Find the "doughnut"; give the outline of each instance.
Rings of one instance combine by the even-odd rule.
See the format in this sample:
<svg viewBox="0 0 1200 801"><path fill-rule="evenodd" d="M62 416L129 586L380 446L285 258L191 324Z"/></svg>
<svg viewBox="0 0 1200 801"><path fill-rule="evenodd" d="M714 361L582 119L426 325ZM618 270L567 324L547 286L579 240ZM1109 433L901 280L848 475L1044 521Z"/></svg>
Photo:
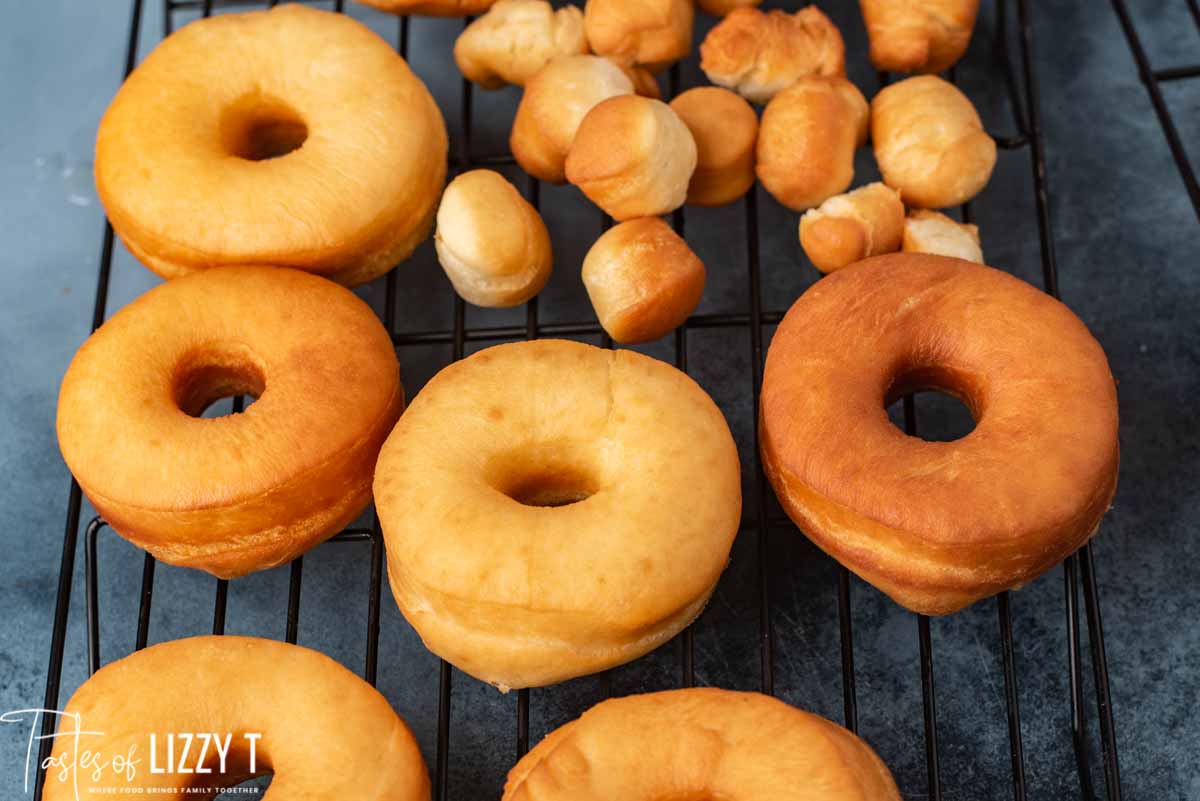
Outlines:
<svg viewBox="0 0 1200 801"><path fill-rule="evenodd" d="M660 72L672 64L687 57L691 49L694 15L693 0L587 0L585 7L585 31L592 51L620 63L641 65L653 72Z"/></svg>
<svg viewBox="0 0 1200 801"><path fill-rule="evenodd" d="M623 344L635 344L658 339L682 324L699 304L706 279L704 265L682 238L659 217L646 217L619 223L601 235L586 255L582 269L583 283L602 326L614 341Z"/></svg>
<svg viewBox="0 0 1200 801"><path fill-rule="evenodd" d="M884 182L900 191L905 205L925 208L942 208L962 204L977 195L989 180L996 161L996 143L985 131L974 105L958 88L936 76L929 75L911 78L889 85L876 95L870 106L870 131L877 163Z"/></svg>
<svg viewBox="0 0 1200 801"><path fill-rule="evenodd" d="M221 267L198 272L155 287L112 316L79 348L64 377L58 400L57 433L63 457L88 499L117 533L166 563L199 568L226 579L286 562L336 533L369 504L375 456L403 407L404 399L392 339L369 307L348 290L319 277L287 268ZM259 399L241 413L212 419L198 416L216 399L247 394Z"/></svg>
<svg viewBox="0 0 1200 801"><path fill-rule="evenodd" d="M98 194L117 234L135 256L158 275L169 278L220 265L262 264L303 269L351 286L382 275L407 257L429 233L446 170L447 135L439 110L423 84L386 42L349 16L285 4L270 10L228 14L197 20L168 36L130 75L103 116L96 141L95 176Z"/></svg>
<svg viewBox="0 0 1200 801"><path fill-rule="evenodd" d="M670 107L661 101L637 95L622 95L604 100L589 111L580 125L566 158L565 173L568 181L579 188L591 201L616 220L665 214L683 205L686 200L689 184L697 163L697 148L689 128Z"/></svg>
<svg viewBox="0 0 1200 801"><path fill-rule="evenodd" d="M813 4L792 14L779 10L764 12L756 8L739 8L733 10L707 34L700 48L702 70L712 83L734 90L752 102L765 103L801 78L845 76L844 43L837 26Z"/></svg>
<svg viewBox="0 0 1200 801"><path fill-rule="evenodd" d="M848 190L854 175L854 152L866 141L869 111L866 100L855 86L844 78L805 78L776 95L763 111L756 151L756 173L764 188L783 205L796 211L817 207L827 199Z"/></svg>
<svg viewBox="0 0 1200 801"><path fill-rule="evenodd" d="M761 4L762 0L697 0L697 4L702 10L711 15L716 16L725 16L735 9L743 7L755 7Z"/></svg>
<svg viewBox="0 0 1200 801"><path fill-rule="evenodd" d="M924 254L898 253L860 261L817 282L790 308L771 342L765 366L760 409L760 443L765 470L786 513L816 545L905 607L927 615L947 614L1003 590L1018 588L1078 549L1095 531L1114 494L1118 463L1117 391L1103 350L1082 322L1062 303L1009 274L966 261ZM903 394L934 389L961 399L976 420L973 432L953 442L933 442L906 435L890 422L884 408Z"/></svg>
<svg viewBox="0 0 1200 801"><path fill-rule="evenodd" d="M487 13L469 24L456 40L453 53L455 61L466 78L485 89L498 89L507 84L523 85L554 57L588 53L588 47L583 25L583 13L577 6L567 6L555 10L547 0L499 0Z"/></svg>
<svg viewBox="0 0 1200 801"><path fill-rule="evenodd" d="M947 70L960 59L968 47L978 11L978 0L908 0L904 3L893 0L859 0L869 39L871 61L877 70L887 71L936 73Z"/></svg>
<svg viewBox="0 0 1200 801"><path fill-rule="evenodd" d="M687 203L702 206L720 206L742 197L755 183L755 150L758 133L758 118L750 104L735 93L719 87L696 87L680 94L671 101L670 106L689 128L697 147L697 164L687 191Z"/></svg>
<svg viewBox="0 0 1200 801"><path fill-rule="evenodd" d="M387 12L399 15L419 15L441 17L460 17L484 14L498 0L357 0L362 3Z"/></svg>
<svg viewBox="0 0 1200 801"><path fill-rule="evenodd" d="M510 148L516 161L525 172L542 181L561 184L565 182L565 160L580 124L588 112L599 102L614 96L634 93L634 82L622 68L605 58L591 55L580 55L553 59L527 82L513 122L510 138Z"/></svg>
<svg viewBox="0 0 1200 801"><path fill-rule="evenodd" d="M431 786L415 737L378 691L332 659L306 648L267 639L233 636L201 636L156 644L102 667L75 692L60 718L43 789L45 801L62 801L126 795L209 798L256 775L273 774L266 798L353 799L360 801L429 801ZM127 757L137 761L129 768L112 760Z"/></svg>
<svg viewBox="0 0 1200 801"><path fill-rule="evenodd" d="M867 257L897 251L900 247L905 223L904 208L898 192L882 183L876 182L842 195L835 196L802 215L799 226L799 237L803 250L818 270L826 274Z"/></svg>
<svg viewBox="0 0 1200 801"><path fill-rule="evenodd" d="M503 690L549 684L628 662L666 642L699 615L722 572L739 525L741 502L740 473L735 443L717 406L691 378L665 363L628 350L606 350L567 340L538 340L489 347L440 371L419 393L386 442L375 473L376 506L385 539L389 579L399 608L430 650L466 672Z"/></svg>
<svg viewBox="0 0 1200 801"><path fill-rule="evenodd" d="M439 261L458 294L469 302L482 307L510 307L523 303L538 294L550 277L553 264L549 234L541 216L503 176L491 170L480 169L461 174L448 185L438 211L435 245Z"/></svg>
<svg viewBox="0 0 1200 801"><path fill-rule="evenodd" d="M979 230L976 225L959 223L946 215L935 211L918 209L911 212L905 220L901 248L904 252L918 252L952 257L983 264L984 260L981 248Z"/></svg>
<svg viewBox="0 0 1200 801"><path fill-rule="evenodd" d="M843 727L766 695L710 688L689 688L605 700L551 733L510 770L501 801L598 801L602 799L720 799L724 801L779 799L821 799L825 801L900 801L900 793L888 769L867 743Z"/></svg>

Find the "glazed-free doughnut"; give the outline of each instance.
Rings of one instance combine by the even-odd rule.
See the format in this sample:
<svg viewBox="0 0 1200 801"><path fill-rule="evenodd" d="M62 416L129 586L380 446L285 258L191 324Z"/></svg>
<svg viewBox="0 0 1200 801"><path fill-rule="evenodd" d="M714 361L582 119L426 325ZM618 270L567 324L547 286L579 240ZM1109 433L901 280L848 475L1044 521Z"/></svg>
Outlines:
<svg viewBox="0 0 1200 801"><path fill-rule="evenodd" d="M793 210L800 211L818 206L827 199L848 189L854 177L854 152L866 141L869 108L860 91L848 79L838 78L804 78L775 96L763 112L756 149L756 173L764 188L782 204Z"/></svg>
<svg viewBox="0 0 1200 801"><path fill-rule="evenodd" d="M555 183L565 183L565 160L582 120L595 105L614 96L632 94L635 88L633 80L623 69L608 59L591 55L554 58L527 82L513 122L510 138L510 147L517 162L527 173L540 180Z"/></svg>
<svg viewBox="0 0 1200 801"><path fill-rule="evenodd" d="M870 106L870 132L877 163L884 182L900 191L905 205L925 208L941 208L962 204L980 192L989 180L996 161L996 143L985 131L974 105L956 86L936 76L926 75L911 78L889 85L874 97Z"/></svg>
<svg viewBox="0 0 1200 801"><path fill-rule="evenodd" d="M716 16L725 16L737 8L748 7L755 7L761 4L762 0L697 0L697 5L704 11L709 14Z"/></svg>
<svg viewBox="0 0 1200 801"><path fill-rule="evenodd" d="M480 169L461 174L448 185L438 211L435 246L439 261L458 294L469 302L482 307L509 307L525 302L539 293L549 279L553 264L550 238L542 217L502 175L490 170Z"/></svg>
<svg viewBox="0 0 1200 801"><path fill-rule="evenodd" d="M842 76L845 72L843 38L834 23L814 4L791 14L777 9L766 12L753 8L740 8L732 11L708 33L701 45L701 68L713 83L732 89L753 102L764 103L801 78Z"/></svg>
<svg viewBox="0 0 1200 801"><path fill-rule="evenodd" d="M750 104L732 91L718 87L697 87L678 94L669 105L687 126L697 145L697 162L687 192L687 202L694 205L721 206L743 196L755 182L755 150L758 133L758 118Z"/></svg>
<svg viewBox="0 0 1200 801"><path fill-rule="evenodd" d="M443 369L415 398L382 449L374 481L377 509L386 544L389 578L399 608L429 649L468 673L503 689L545 685L627 662L666 642L700 613L726 563L741 515L740 474L735 444L720 411L703 390L685 374L660 361L626 350L607 350L565 340L540 340L494 346Z"/></svg>
<svg viewBox="0 0 1200 801"><path fill-rule="evenodd" d="M404 405L398 365L389 335L368 305L335 283L300 271L266 267L223 267L206 270L157 286L117 312L84 343L69 365L59 394L57 432L62 455L87 497L117 533L167 563L200 568L225 579L286 562L337 532L368 505L376 455ZM211 419L199 416L213 401L238 394L258 398L243 413Z"/></svg>
<svg viewBox="0 0 1200 801"><path fill-rule="evenodd" d="M825 801L900 801L899 791L887 767L864 741L843 727L765 695L709 688L692 688L609 699L591 708L580 717L550 733L509 772L502 801L598 801L602 799L720 799L724 801L775 799L821 799Z"/></svg>
<svg viewBox="0 0 1200 801"><path fill-rule="evenodd" d="M497 89L507 84L523 85L554 57L588 53L582 12L578 7L569 5L555 10L547 0L499 0L488 12L468 25L455 42L454 59L465 77L485 89Z"/></svg>
<svg viewBox="0 0 1200 801"><path fill-rule="evenodd" d="M45 801L70 801L114 795L187 795L207 799L256 775L273 774L267 798L356 799L363 801L429 801L429 777L414 736L378 691L335 661L310 649L273 640L233 636L201 636L154 645L102 667L75 692L60 718L43 789ZM128 772L111 760L128 755L138 762ZM207 773L180 771L179 767L206 769ZM151 757L162 772L151 772Z"/></svg>
<svg viewBox="0 0 1200 801"><path fill-rule="evenodd" d="M860 0L861 9L869 37L871 62L878 70L891 71L936 73L949 69L962 57L969 44L978 9L978 0Z"/></svg>
<svg viewBox="0 0 1200 801"><path fill-rule="evenodd" d="M684 204L697 162L697 147L688 127L668 104L638 95L623 95L600 102L585 116L568 151L565 167L566 178L616 221L665 214Z"/></svg>
<svg viewBox="0 0 1200 801"><path fill-rule="evenodd" d="M268 10L224 15L194 21L165 39L126 80L101 121L96 143L95 172L97 191L116 233L140 261L166 279L221 264L262 264L300 268L349 285L365 282L395 267L428 235L446 171L447 135L439 110L423 84L386 42L350 17L293 4Z"/></svg>
<svg viewBox="0 0 1200 801"><path fill-rule="evenodd" d="M694 13L694 0L639 0L633 3L626 0L587 0L585 7L585 27L587 38L593 52L610 58L619 63L641 65L653 72L658 72L687 56L691 48Z"/></svg>
<svg viewBox="0 0 1200 801"><path fill-rule="evenodd" d="M418 15L442 17L459 17L482 14L490 9L497 0L357 0L362 3L393 14L402 15Z"/></svg>
<svg viewBox="0 0 1200 801"><path fill-rule="evenodd" d="M902 251L915 252L953 257L984 264L978 226L960 223L940 212L918 209L911 212L905 220L902 241Z"/></svg>
<svg viewBox="0 0 1200 801"><path fill-rule="evenodd" d="M1116 388L1104 352L1085 326L1065 305L1006 273L969 262L937 256L897 253L860 261L817 282L790 308L769 347L761 396L760 441L765 470L787 514L821 548L905 607L924 614L948 614L984 597L1023 585L1081 546L1095 531L1116 489L1118 457ZM958 397L975 417L975 430L956 441L934 442L906 435L888 420L885 407L902 395L930 388Z"/></svg>
<svg viewBox="0 0 1200 801"><path fill-rule="evenodd" d="M828 273L867 257L897 251L900 247L905 225L904 207L897 191L878 181L845 194L835 196L802 215L799 226L799 237L803 250L818 270Z"/></svg>
<svg viewBox="0 0 1200 801"><path fill-rule="evenodd" d="M590 300L605 331L619 344L634 344L658 339L682 324L698 305L706 280L704 265L683 239L659 217L646 217L619 223L601 235L588 252L583 262L582 278Z"/></svg>

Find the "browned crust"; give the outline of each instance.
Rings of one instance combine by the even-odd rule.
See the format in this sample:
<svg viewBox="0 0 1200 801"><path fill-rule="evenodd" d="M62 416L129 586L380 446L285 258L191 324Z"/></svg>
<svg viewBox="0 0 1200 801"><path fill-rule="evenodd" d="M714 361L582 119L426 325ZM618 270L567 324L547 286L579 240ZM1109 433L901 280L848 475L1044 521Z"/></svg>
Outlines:
<svg viewBox="0 0 1200 801"><path fill-rule="evenodd" d="M786 512L818 546L908 608L927 614L946 614L996 592L1021 586L1076 549L1094 533L1115 492L1119 456L1115 386L1102 350L1079 320L1057 301L1008 275L969 262L921 254L894 254L862 261L821 280L792 307L773 339L765 368L759 428L764 468ZM882 410L890 385L922 358L928 359L923 384L962 393L979 420L974 433L952 443L929 443L906 437L888 422Z"/></svg>

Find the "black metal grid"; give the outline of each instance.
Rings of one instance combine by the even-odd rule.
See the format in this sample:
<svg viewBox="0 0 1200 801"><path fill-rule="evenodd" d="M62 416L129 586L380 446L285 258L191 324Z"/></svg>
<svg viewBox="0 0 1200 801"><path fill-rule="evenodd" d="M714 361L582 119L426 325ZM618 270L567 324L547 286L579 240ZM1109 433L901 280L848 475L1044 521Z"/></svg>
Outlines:
<svg viewBox="0 0 1200 801"><path fill-rule="evenodd" d="M1121 799L1121 791L1093 548L1090 542L1063 563L1072 736L1081 799ZM1059 297L1057 267L1050 216L1038 87L1034 66L1031 0L1015 0L1019 72L1010 59L1009 0L998 0L995 51L1003 73L1016 134L993 134L1001 150L1028 149L1033 178L1044 291ZM397 280L394 270L386 276L383 321L396 346L449 344L452 360L462 359L467 342L490 342L546 336L598 335L607 348L613 344L596 321L539 324L537 297L525 305L525 325L467 328L464 301L455 296L452 327L444 330L396 331ZM764 310L759 253L757 196L753 190L744 198L749 307L745 312L694 315L674 333L674 364L686 372L689 329L749 328L754 402L745 412L756 416L764 357L763 328L781 321L784 310ZM763 693L774 692L774 645L770 600L768 530L791 522L768 514L766 484L755 444L752 519L738 535L754 531L757 553L760 683ZM78 484L72 480L69 493L44 704L45 709L57 709L83 497ZM1003 671L1013 797L1018 801L1028 798L1009 592L995 596ZM1112 0L1193 202L1200 215L1200 189L1157 86L1159 81L1200 76L1200 66L1151 71L1123 0ZM330 542L369 546L370 564L363 677L373 685L377 676L383 546L378 520L373 515L370 527L345 529ZM933 648L928 617L916 614L929 799L941 799ZM858 719L849 571L839 565L837 584L844 725L856 732ZM89 676L100 667L97 539L107 524L97 516L88 523L84 533ZM448 798L449 734L453 668L443 660L439 671L436 761L433 770L433 796L440 801ZM1081 584L1099 729L1104 794L1100 796L1092 772L1082 650L1079 591ZM464 134L451 148L450 169L514 164L511 154L478 155L471 150L472 85L464 79L461 110ZM105 320L114 247L114 229L105 222L91 330ZM147 646L156 561L146 553L143 566L135 648ZM187 9L208 17L216 7L264 5L250 0L164 0L164 36L173 30L173 13ZM296 643L304 557L291 562L285 640ZM144 0L132 0L124 67L126 77L136 64ZM514 742L518 758L529 748L529 690L518 690ZM692 627L679 636L679 685L695 685ZM215 580L212 632L224 633L229 581ZM916 404L912 395L903 398L904 426L909 435L917 432ZM398 19L397 50L407 57L411 23L407 16ZM527 196L536 208L540 198L539 181L529 179ZM686 214L682 208L673 214L674 229L683 234ZM669 73L669 95L680 89L678 66ZM1186 0L1199 29L1199 0ZM40 741L39 766L48 754L52 740ZM38 769L34 798L41 801L43 770ZM53 733L54 720L43 719L42 736ZM612 695L611 676L601 676L606 694ZM970 203L960 209L964 222L972 219ZM344 0L333 0L333 9L343 12ZM236 398L233 411L242 409L242 398ZM880 73L881 85L890 77Z"/></svg>
<svg viewBox="0 0 1200 801"><path fill-rule="evenodd" d="M1200 184L1178 131L1170 108L1162 92L1161 83L1166 82L1200 78L1200 63L1157 69L1153 67L1125 0L1111 0L1136 64L1140 79L1144 84L1167 141L1168 145L1196 214L1200 219ZM1200 34L1200 0L1184 0L1193 24Z"/></svg>

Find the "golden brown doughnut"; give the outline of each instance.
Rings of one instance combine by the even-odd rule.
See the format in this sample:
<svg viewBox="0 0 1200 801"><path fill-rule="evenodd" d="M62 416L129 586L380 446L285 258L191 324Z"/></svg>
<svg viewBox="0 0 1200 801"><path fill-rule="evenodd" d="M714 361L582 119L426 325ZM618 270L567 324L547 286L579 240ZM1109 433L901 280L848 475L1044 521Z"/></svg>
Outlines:
<svg viewBox="0 0 1200 801"><path fill-rule="evenodd" d="M273 774L266 798L353 799L360 801L429 801L429 777L414 736L377 690L332 659L309 649L272 640L233 636L200 636L153 645L102 667L76 691L66 708L59 722L44 786L45 801L65 801L127 795L207 798L256 775ZM113 761L128 757L136 761L129 770ZM179 767L207 769L208 773L182 772Z"/></svg>
<svg viewBox="0 0 1200 801"><path fill-rule="evenodd" d="M755 150L758 133L758 119L752 107L737 94L719 87L697 87L679 94L670 104L691 132L697 148L697 164L688 188L687 199L688 204L704 206L720 206L742 197L755 182Z"/></svg>
<svg viewBox="0 0 1200 801"><path fill-rule="evenodd" d="M163 278L227 264L261 264L296 267L353 286L393 269L428 235L446 172L447 136L439 110L423 84L386 42L350 17L294 4L268 10L222 15L191 22L165 39L126 80L102 119L96 142L95 175L98 193L115 231L138 259Z"/></svg>
<svg viewBox="0 0 1200 801"><path fill-rule="evenodd" d="M369 504L375 457L403 407L403 391L391 338L367 304L339 285L300 271L265 267L223 267L198 272L153 288L115 314L82 345L65 374L58 401L57 434L63 457L94 507L119 534L166 563L199 568L228 579L286 562L336 533ZM259 399L239 414L205 420L198 415L216 399L245 394Z"/></svg>
<svg viewBox="0 0 1200 801"><path fill-rule="evenodd" d="M978 9L978 0L859 0L869 37L871 62L879 70L888 71L936 73L948 69L960 59L969 45Z"/></svg>
<svg viewBox="0 0 1200 801"><path fill-rule="evenodd" d="M869 110L866 100L855 86L844 78L805 78L776 95L764 110L758 135L756 174L763 185L780 203L794 210L801 211L818 206L827 199L848 189L853 179L855 150L866 141Z"/></svg>
<svg viewBox="0 0 1200 801"><path fill-rule="evenodd" d="M490 9L497 0L357 0L362 3L387 12L399 15L417 15L441 17L459 17L483 14Z"/></svg>
<svg viewBox="0 0 1200 801"><path fill-rule="evenodd" d="M634 83L622 68L605 58L590 55L555 58L527 82L515 116L510 138L510 147L517 162L530 175L545 182L565 183L565 159L584 116L596 105L607 98L634 93Z"/></svg>
<svg viewBox="0 0 1200 801"><path fill-rule="evenodd" d="M718 408L692 379L669 365L628 350L607 350L565 340L539 340L490 347L442 370L419 393L382 449L375 480L377 508L386 544L389 578L399 608L429 649L466 672L503 689L545 685L627 662L666 642L700 613L724 568L740 519L740 473L734 441Z"/></svg>
<svg viewBox="0 0 1200 801"><path fill-rule="evenodd" d="M799 226L799 238L804 251L817 269L825 274L870 256L894 252L900 248L905 225L904 207L898 192L882 183L876 182L842 195L835 196L802 215Z"/></svg>
<svg viewBox="0 0 1200 801"><path fill-rule="evenodd" d="M553 263L549 234L540 214L504 176L490 170L480 169L461 174L447 186L438 211L435 245L439 261L458 294L470 303L485 307L510 307L523 303L538 294L550 277Z"/></svg>
<svg viewBox="0 0 1200 801"><path fill-rule="evenodd" d="M693 0L587 0L585 7L585 29L592 51L621 63L642 65L653 72L659 72L690 53L694 18Z"/></svg>
<svg viewBox="0 0 1200 801"><path fill-rule="evenodd" d="M697 0L697 4L702 10L711 15L716 16L725 16L737 8L748 7L755 7L761 4L762 0Z"/></svg>
<svg viewBox="0 0 1200 801"><path fill-rule="evenodd" d="M1065 305L1008 274L969 262L937 256L898 253L860 261L817 282L791 307L772 340L766 362L761 400L760 441L765 470L786 512L819 547L903 605L922 614L947 614L1000 591L1020 587L1081 546L1095 532L1116 488L1118 460L1116 387L1103 351L1082 322ZM884 408L901 395L931 388L960 398L977 422L973 432L953 442L938 442L907 436L889 420Z"/></svg>
<svg viewBox="0 0 1200 801"><path fill-rule="evenodd" d="M831 20L813 4L791 14L778 10L764 12L754 8L741 8L733 10L707 34L701 46L701 68L713 83L732 89L753 102L766 103L779 92L805 77L844 76L844 45L840 32Z"/></svg>
<svg viewBox="0 0 1200 801"><path fill-rule="evenodd" d="M697 164L697 148L689 128L668 105L660 101L636 95L622 95L601 102L588 112L579 127L566 159L565 170L567 179L616 221L665 214L685 204L690 180Z"/></svg>
<svg viewBox="0 0 1200 801"><path fill-rule="evenodd" d="M898 789L887 767L863 740L840 726L765 695L708 688L692 688L609 699L593 707L577 719L550 733L510 770L502 801L606 801L610 799L719 799L723 801L764 801L769 798L811 801L901 801Z"/></svg>
<svg viewBox="0 0 1200 801"><path fill-rule="evenodd" d="M593 245L583 261L582 278L592 304L603 327L613 340L622 344L633 344L655 340L673 330L685 321L699 303L706 280L704 265L681 237L659 217L645 217L620 223L607 230Z"/></svg>
<svg viewBox="0 0 1200 801"><path fill-rule="evenodd" d="M871 136L877 162L885 183L899 190L906 205L927 208L940 208L962 204L980 192L989 180L996 161L996 144L985 131L973 104L958 88L937 76L927 75L907 79L890 85L879 92L872 101L870 117Z"/></svg>
<svg viewBox="0 0 1200 801"><path fill-rule="evenodd" d="M911 212L905 221L901 248L905 252L917 252L952 257L984 264L978 226L960 223L939 212L919 209Z"/></svg>
<svg viewBox="0 0 1200 801"><path fill-rule="evenodd" d="M486 14L470 23L457 39L454 48L454 58L464 76L485 89L498 89L509 83L522 86L554 57L588 53L582 12L578 7L569 5L555 10L547 0L499 0Z"/></svg>

